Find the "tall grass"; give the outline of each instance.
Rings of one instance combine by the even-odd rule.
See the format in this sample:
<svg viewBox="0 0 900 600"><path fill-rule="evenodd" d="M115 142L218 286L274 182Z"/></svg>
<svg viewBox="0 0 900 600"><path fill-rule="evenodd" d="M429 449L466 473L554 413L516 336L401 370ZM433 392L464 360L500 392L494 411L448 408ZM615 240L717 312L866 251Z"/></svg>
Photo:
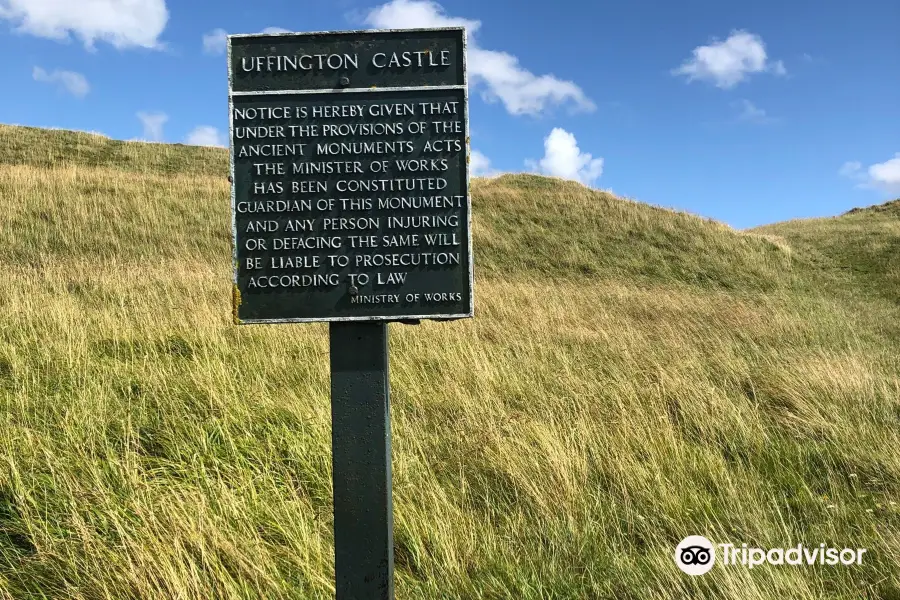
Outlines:
<svg viewBox="0 0 900 600"><path fill-rule="evenodd" d="M701 219L534 176L475 181L476 319L390 328L397 598L638 598L900 598L900 340L895 333L899 307L888 294L859 294L860 282L820 256L863 243L866 213L854 214L853 236L817 229L795 243L801 223L750 235ZM0 265L0 592L13 599L326 598L333 596L330 416L325 325L233 326L230 316L229 216L225 153L3 127L0 131L0 233L5 241ZM862 566L724 567L693 579L679 572L672 558L677 541L690 534L765 547L820 544L869 548ZM868 286L895 276L887 264L869 262ZM899 239L896 229L876 224L889 245Z"/></svg>

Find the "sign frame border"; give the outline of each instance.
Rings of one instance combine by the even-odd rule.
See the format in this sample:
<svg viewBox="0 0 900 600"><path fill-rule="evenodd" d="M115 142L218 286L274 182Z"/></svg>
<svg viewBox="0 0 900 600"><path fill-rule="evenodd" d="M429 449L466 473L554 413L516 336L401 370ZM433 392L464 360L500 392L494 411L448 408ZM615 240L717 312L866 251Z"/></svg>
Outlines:
<svg viewBox="0 0 900 600"><path fill-rule="evenodd" d="M427 28L347 30L307 32L289 32L246 34L229 34L226 39L226 53L228 80L229 137L228 141L232 231L232 264L233 270L232 293L232 315L234 324L267 324L371 321L390 322L423 320L446 321L474 317L474 280L471 179L471 146L470 141L467 54L467 32L464 26ZM241 297L238 281L239 266L237 236L236 187L234 167L233 122L234 109L233 100L234 96L333 93L355 93L395 91L408 91L462 88L466 112L464 123L466 186L466 208L469 300L467 313L428 315L408 315L294 318L266 319L240 319L238 313ZM349 88L287 91L283 90L234 92L233 87L232 38L301 37L319 35L341 35L422 33L440 31L461 31L462 37L463 85L393 87Z"/></svg>

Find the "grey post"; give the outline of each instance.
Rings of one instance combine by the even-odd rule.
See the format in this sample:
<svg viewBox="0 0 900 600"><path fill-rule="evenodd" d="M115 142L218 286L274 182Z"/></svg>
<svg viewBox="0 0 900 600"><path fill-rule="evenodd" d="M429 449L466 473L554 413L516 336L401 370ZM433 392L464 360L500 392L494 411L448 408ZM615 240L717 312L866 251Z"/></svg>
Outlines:
<svg viewBox="0 0 900 600"><path fill-rule="evenodd" d="M336 600L393 600L393 535L387 322L330 322L330 343L335 569Z"/></svg>

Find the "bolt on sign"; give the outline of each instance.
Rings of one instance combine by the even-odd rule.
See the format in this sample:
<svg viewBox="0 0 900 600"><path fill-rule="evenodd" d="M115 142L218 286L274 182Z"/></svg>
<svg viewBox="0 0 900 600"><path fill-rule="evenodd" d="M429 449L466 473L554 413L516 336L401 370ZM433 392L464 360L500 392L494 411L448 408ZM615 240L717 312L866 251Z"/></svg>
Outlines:
<svg viewBox="0 0 900 600"><path fill-rule="evenodd" d="M276 323L321 321L454 319L474 316L468 157L468 111L463 28L434 29L240 35L228 37L229 95L234 279L233 312L235 323Z"/></svg>

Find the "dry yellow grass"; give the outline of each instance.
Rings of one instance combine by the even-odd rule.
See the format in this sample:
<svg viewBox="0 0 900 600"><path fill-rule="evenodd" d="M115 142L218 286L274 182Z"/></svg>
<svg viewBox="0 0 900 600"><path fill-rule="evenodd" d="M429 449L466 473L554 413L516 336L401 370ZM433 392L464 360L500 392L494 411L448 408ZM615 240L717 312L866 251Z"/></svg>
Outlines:
<svg viewBox="0 0 900 600"><path fill-rule="evenodd" d="M885 322L896 322L897 306L877 294L857 297L841 286L847 275L822 269L787 239L771 239L542 178L511 177L475 181L476 319L390 328L397 598L899 598L900 581L900 343ZM0 291L0 589L9 598L328 598L333 591L329 385L325 325L234 326L231 321L228 184L223 175L187 164L168 173L154 169L165 146L131 144L129 169L87 160L50 168L27 155L0 165L0 233L6 239ZM860 567L727 567L690 579L672 561L675 544L689 534L766 547L821 543L870 549ZM93 157L112 152L114 141L79 139ZM43 138L52 157L59 133L25 133ZM0 151L13 145L0 128Z"/></svg>

